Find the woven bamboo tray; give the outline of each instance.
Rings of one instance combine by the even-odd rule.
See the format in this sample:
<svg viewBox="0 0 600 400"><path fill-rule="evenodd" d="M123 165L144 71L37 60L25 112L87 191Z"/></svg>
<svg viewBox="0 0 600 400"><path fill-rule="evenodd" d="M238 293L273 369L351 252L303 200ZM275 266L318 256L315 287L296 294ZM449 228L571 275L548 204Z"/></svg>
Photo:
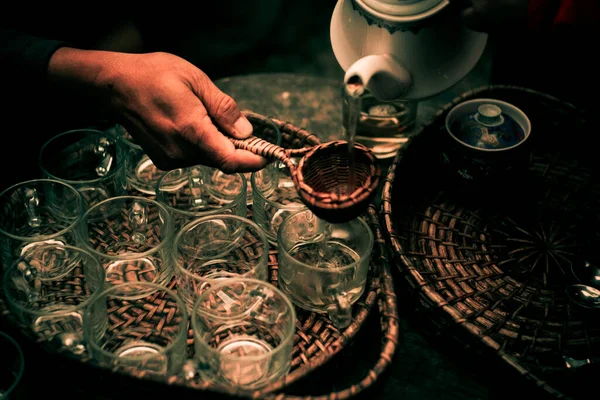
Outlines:
<svg viewBox="0 0 600 400"><path fill-rule="evenodd" d="M522 385L531 383L542 388L541 394L562 398L575 396L584 376L595 375L599 379L600 347L600 310L585 309L573 303L566 294L566 286L574 282L571 266L578 267L584 260L597 262L600 214L599 159L588 141L598 130L581 111L557 98L525 88L493 84L464 93L440 109L438 113L416 133L397 155L387 174L383 189L380 216L386 237L392 249L391 261L402 277L395 284L406 291L413 305L438 336L450 338L450 343L463 345L483 360L479 368L489 367L485 360L492 360L523 377ZM529 143L531 151L527 166L519 173L501 180L472 183L462 181L441 162L445 115L459 102L477 98L492 98L506 101L522 109L529 117L532 127ZM519 379L504 384L518 385Z"/></svg>
<svg viewBox="0 0 600 400"><path fill-rule="evenodd" d="M208 383L195 379L185 379L183 375L167 377L164 385L173 385L195 389L199 395L226 395L240 397L290 399L346 399L354 396L374 384L392 360L398 340L398 322L397 305L387 253L386 243L375 206L372 203L363 216L372 228L376 240L365 292L353 308L353 320L349 327L342 330L335 328L327 317L297 308L297 321L291 370L284 378L250 395L227 392L211 387ZM292 384L296 384L326 364L346 348L353 344L353 340L365 323L368 317L375 313L380 317L381 337L371 339L381 341L380 353L375 362L364 377L342 389L329 393L313 393L309 396L297 395L287 392ZM278 126L282 134L282 146L292 148L320 144L318 137L287 122L271 118ZM276 285L278 276L278 260L276 247L270 247L269 258L270 282ZM4 296L0 296L0 314L27 336L27 331L12 318L5 302ZM147 377L133 377L133 385L139 383L142 388ZM97 367L92 359L85 357L78 361ZM46 351L55 352L49 343L39 343ZM190 325L189 331L188 344L192 348L193 337ZM168 286L176 291L177 289L174 279ZM250 218L252 214L251 205L248 210Z"/></svg>

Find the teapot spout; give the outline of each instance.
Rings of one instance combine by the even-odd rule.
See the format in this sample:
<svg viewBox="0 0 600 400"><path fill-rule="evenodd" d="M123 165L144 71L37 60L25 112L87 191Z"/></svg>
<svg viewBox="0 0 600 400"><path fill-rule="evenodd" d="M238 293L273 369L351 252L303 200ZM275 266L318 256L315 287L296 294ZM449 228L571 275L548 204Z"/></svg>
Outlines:
<svg viewBox="0 0 600 400"><path fill-rule="evenodd" d="M344 79L345 84L358 84L362 85L377 99L381 101L389 101L401 99L410 89L412 85L412 78L410 73L391 55L387 54L381 55L369 55L361 58L356 61L347 69Z"/></svg>

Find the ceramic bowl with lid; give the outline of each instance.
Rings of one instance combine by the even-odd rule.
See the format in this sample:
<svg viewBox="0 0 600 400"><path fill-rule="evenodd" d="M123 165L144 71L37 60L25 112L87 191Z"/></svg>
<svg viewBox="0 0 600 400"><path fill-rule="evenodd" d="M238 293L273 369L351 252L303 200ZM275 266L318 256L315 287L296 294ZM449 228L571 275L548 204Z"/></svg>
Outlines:
<svg viewBox="0 0 600 400"><path fill-rule="evenodd" d="M446 140L442 153L442 161L462 178L469 181L479 181L508 174L522 168L527 159L528 151L527 142L531 132L531 122L523 111L510 103L490 98L479 98L460 103L449 111L445 120Z"/></svg>

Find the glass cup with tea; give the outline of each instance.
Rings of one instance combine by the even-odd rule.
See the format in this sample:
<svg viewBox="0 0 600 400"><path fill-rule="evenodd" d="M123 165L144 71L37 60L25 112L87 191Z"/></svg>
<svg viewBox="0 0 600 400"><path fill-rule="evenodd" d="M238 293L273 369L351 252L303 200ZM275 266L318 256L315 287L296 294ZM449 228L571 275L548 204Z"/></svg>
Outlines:
<svg viewBox="0 0 600 400"><path fill-rule="evenodd" d="M361 217L342 223L330 223L317 217L310 210L303 210L290 215L281 225L278 232L279 271L278 282L279 287L299 307L312 311L328 315L335 326L339 328L346 328L352 322L352 306L361 296L365 289L374 242L374 236L369 225Z"/></svg>

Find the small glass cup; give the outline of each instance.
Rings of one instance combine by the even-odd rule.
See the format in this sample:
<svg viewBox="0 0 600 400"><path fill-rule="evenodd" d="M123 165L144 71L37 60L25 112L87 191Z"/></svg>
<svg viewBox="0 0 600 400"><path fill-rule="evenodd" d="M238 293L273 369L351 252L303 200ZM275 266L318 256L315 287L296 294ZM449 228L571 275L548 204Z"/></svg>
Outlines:
<svg viewBox="0 0 600 400"><path fill-rule="evenodd" d="M286 217L293 213L307 208L302 202L299 196L296 188L288 169L282 164L275 162L271 168L264 168L251 174L251 184L253 191L252 219L261 227L265 230L270 243L277 246L277 233L280 225Z"/></svg>
<svg viewBox="0 0 600 400"><path fill-rule="evenodd" d="M87 250L100 260L106 272L106 280L109 285L116 285L128 282L151 282L166 285L173 276L171 262L171 249L173 238L173 223L171 215L165 206L152 199L139 196L120 196L105 200L93 206L85 212L78 227L78 240L81 247Z"/></svg>
<svg viewBox="0 0 600 400"><path fill-rule="evenodd" d="M25 363L24 362L24 356L21 348L17 341L7 333L0 331L0 349L2 349L0 359L0 399L11 399L14 393L17 399L20 385L23 376Z"/></svg>
<svg viewBox="0 0 600 400"><path fill-rule="evenodd" d="M9 308L23 326L38 340L51 343L54 350L67 352L78 357L86 351L83 335L83 313L91 298L104 288L105 273L99 261L87 251L76 247L66 245L62 246L48 245L37 247L19 259L4 272L3 287Z"/></svg>
<svg viewBox="0 0 600 400"><path fill-rule="evenodd" d="M281 290L291 298L292 302L302 308L319 313L327 314L337 328L346 328L352 322L352 306L364 292L374 243L374 236L370 227L361 217L344 223L332 224L318 218L310 210L304 210L291 215L281 224L278 234L278 244L279 266L278 284Z"/></svg>
<svg viewBox="0 0 600 400"><path fill-rule="evenodd" d="M419 102L414 100L379 101L372 94L365 90L359 97L348 92L346 84L342 90L342 117L344 130L348 133L355 125L354 140L370 148L378 160L387 160L394 157L399 150L415 132Z"/></svg>
<svg viewBox="0 0 600 400"><path fill-rule="evenodd" d="M218 169L201 166L195 166L187 168L177 169L165 173L158 181L156 191L156 200L167 207L173 216L175 231L179 231L183 225L192 220L206 215L223 214L231 214L246 217L247 213L246 197L247 183L245 176L239 173L233 174L224 174Z"/></svg>
<svg viewBox="0 0 600 400"><path fill-rule="evenodd" d="M117 137L109 131L102 131L94 129L77 129L61 133L51 138L42 146L39 156L39 164L43 177L62 181L67 183L79 190L89 206L97 203L108 198L126 194L123 153L119 149L117 145Z"/></svg>
<svg viewBox="0 0 600 400"><path fill-rule="evenodd" d="M191 317L191 323L194 334L195 358L201 378L219 387L232 388L240 392L256 390L285 376L288 372L291 365L296 319L295 309L289 299L276 287L268 282L246 278L233 278L215 284L197 299Z"/></svg>
<svg viewBox="0 0 600 400"><path fill-rule="evenodd" d="M118 144L125 158L124 172L128 194L154 198L156 187L158 181L165 171L161 170L155 166L153 162L145 152L141 146L135 142L133 138L124 127L118 125L116 130L118 138Z"/></svg>
<svg viewBox="0 0 600 400"><path fill-rule="evenodd" d="M76 245L76 227L85 209L85 202L80 192L67 183L51 179L36 179L18 183L4 190L0 195L0 252L2 259L3 269L8 268L19 258L36 246L44 244L68 245Z"/></svg>
<svg viewBox="0 0 600 400"><path fill-rule="evenodd" d="M100 366L139 377L147 376L159 379L168 377L178 373L185 361L188 332L188 316L185 305L175 292L161 285L149 282L128 282L107 289L94 298L84 313L84 333L92 357Z"/></svg>
<svg viewBox="0 0 600 400"><path fill-rule="evenodd" d="M268 276L268 261L269 245L265 232L252 221L246 218L229 214L216 214L202 217L194 220L185 225L176 236L174 242L174 266L179 295L183 298L190 310L198 296L214 284L221 280L237 277L244 277L267 280Z"/></svg>

